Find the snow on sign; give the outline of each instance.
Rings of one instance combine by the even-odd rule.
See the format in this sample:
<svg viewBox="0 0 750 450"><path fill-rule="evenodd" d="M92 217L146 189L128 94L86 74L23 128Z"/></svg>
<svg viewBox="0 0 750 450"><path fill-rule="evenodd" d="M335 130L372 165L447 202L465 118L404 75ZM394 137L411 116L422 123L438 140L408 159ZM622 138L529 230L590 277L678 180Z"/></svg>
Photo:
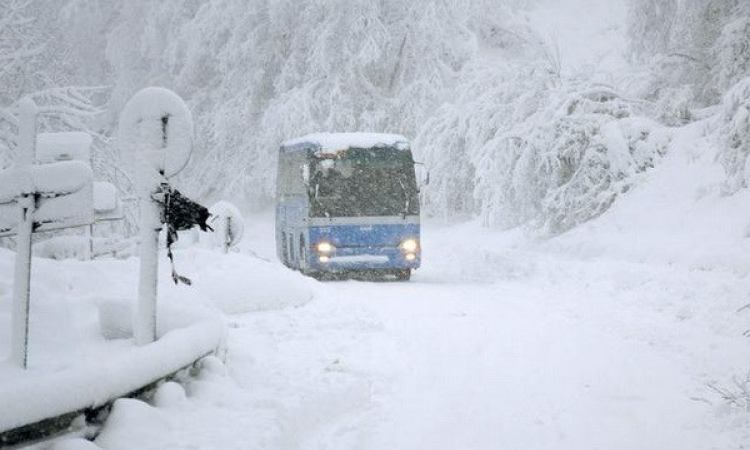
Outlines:
<svg viewBox="0 0 750 450"><path fill-rule="evenodd" d="M89 162L91 157L92 136L84 132L58 132L56 133L38 133L36 141L36 146L35 159L36 163L44 164L70 160Z"/></svg>
<svg viewBox="0 0 750 450"><path fill-rule="evenodd" d="M210 223L215 232L209 236L213 247L221 248L225 253L240 242L244 233L244 222L241 214L237 208L232 204L226 201L220 201L210 208L211 217Z"/></svg>
<svg viewBox="0 0 750 450"><path fill-rule="evenodd" d="M162 213L166 194L171 191L167 180L181 171L188 163L192 150L193 128L192 114L182 99L172 91L159 87L147 87L136 93L123 108L119 123L119 138L122 149L135 157L139 172L140 204L140 273L138 307L135 317L134 334L139 346L151 343L156 339L158 274L158 254L159 234L162 228Z"/></svg>
<svg viewBox="0 0 750 450"><path fill-rule="evenodd" d="M117 194L116 188L112 183L104 182L93 182L93 206L96 222L102 221L119 220L124 218L124 214L120 200Z"/></svg>
<svg viewBox="0 0 750 450"><path fill-rule="evenodd" d="M149 87L141 90L130 99L122 111L119 124L121 148L137 157L140 163L144 163L165 177L170 178L180 172L187 164L192 152L193 122L191 113L181 98L168 89L157 87Z"/></svg>
<svg viewBox="0 0 750 450"><path fill-rule="evenodd" d="M20 219L20 210L16 201L19 197L33 193L36 199L35 210L33 214L33 233L87 225L93 221L93 196L92 171L87 162L76 160L65 160L48 164L40 164L37 157L35 164L24 169L16 168L0 172L0 237L15 235ZM86 154L89 150L78 147L72 153L77 155ZM48 150L45 161L58 161ZM47 133L46 142L53 142L55 134Z"/></svg>

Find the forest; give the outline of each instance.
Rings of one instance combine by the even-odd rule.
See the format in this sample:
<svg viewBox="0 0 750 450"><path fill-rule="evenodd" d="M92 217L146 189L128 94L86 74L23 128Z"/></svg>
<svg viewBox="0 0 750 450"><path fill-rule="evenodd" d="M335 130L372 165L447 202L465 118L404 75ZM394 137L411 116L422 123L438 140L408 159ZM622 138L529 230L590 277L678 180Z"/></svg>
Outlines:
<svg viewBox="0 0 750 450"><path fill-rule="evenodd" d="M750 375L748 363L750 268L750 0L0 0L0 449L26 444L45 450L215 449L470 450L524 449L629 450L741 450L750 442Z"/></svg>
<svg viewBox="0 0 750 450"><path fill-rule="evenodd" d="M117 117L128 98L139 89L154 84L172 89L188 101L196 120L196 143L192 163L179 179L180 188L205 202L228 197L250 211L264 209L273 199L277 148L281 141L314 131L371 131L401 133L412 139L416 157L430 169L432 182L423 192L424 213L448 220L479 216L485 226L505 229L523 226L542 235L556 235L599 216L659 164L679 128L703 120L725 171L724 192L729 196L749 186L750 172L750 2L744 0L627 0L624 38L607 41L615 47L606 61L572 61L571 52L529 20L529 11L545 0L414 0L210 0L206 1L6 0L0 4L0 167L9 167L14 156L18 100L30 94L42 107L42 130L83 129L93 134L95 177L115 183L124 196L133 191L132 169L117 145Z"/></svg>

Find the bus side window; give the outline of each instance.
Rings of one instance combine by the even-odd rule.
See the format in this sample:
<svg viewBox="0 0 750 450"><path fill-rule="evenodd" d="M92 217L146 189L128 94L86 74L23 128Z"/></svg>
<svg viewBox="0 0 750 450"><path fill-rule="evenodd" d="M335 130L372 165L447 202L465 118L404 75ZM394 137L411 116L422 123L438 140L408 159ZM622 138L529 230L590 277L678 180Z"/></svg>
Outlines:
<svg viewBox="0 0 750 450"><path fill-rule="evenodd" d="M293 254L293 242L291 233L289 233L286 240L287 246L286 251L287 259L291 265L292 262L293 264L294 259Z"/></svg>
<svg viewBox="0 0 750 450"><path fill-rule="evenodd" d="M301 167L301 168L302 179L305 186L309 185L310 179L310 167L309 165L306 161Z"/></svg>
<svg viewBox="0 0 750 450"><path fill-rule="evenodd" d="M288 255L287 238L287 233L282 231L281 236L281 251L282 263L286 265L288 264Z"/></svg>

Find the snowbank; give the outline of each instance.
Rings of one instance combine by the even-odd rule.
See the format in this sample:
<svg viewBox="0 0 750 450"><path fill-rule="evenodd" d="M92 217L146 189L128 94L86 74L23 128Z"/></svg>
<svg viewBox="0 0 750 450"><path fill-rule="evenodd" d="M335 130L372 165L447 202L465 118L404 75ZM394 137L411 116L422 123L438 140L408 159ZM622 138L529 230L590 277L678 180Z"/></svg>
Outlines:
<svg viewBox="0 0 750 450"><path fill-rule="evenodd" d="M128 314L127 302L134 304L138 269L137 258L121 260L103 258L93 261L35 259L32 280L29 370L22 371L6 361L0 363L0 405L0 431L66 412L95 406L143 386L216 349L223 339L224 322L217 308L229 313L287 308L304 304L312 298L315 282L285 268L241 253L225 255L205 249L187 248L175 250L175 262L180 271L190 275L194 283L191 287L172 285L166 256L161 252L158 333L162 337L152 345L136 347L120 314ZM14 253L0 248L0 329L9 329ZM0 337L0 356L9 354L9 337L2 333ZM164 402L174 402L178 394L164 393ZM62 243L70 237L55 239Z"/></svg>
<svg viewBox="0 0 750 450"><path fill-rule="evenodd" d="M108 420L108 425L96 439L95 443L102 448L110 450L128 450L136 448L150 448L154 440L174 432L172 427L165 413L141 401L130 399L120 399L115 402L112 412ZM139 430L136 434L130 430Z"/></svg>
<svg viewBox="0 0 750 450"><path fill-rule="evenodd" d="M217 253L206 250L191 249L177 254L175 258L181 270L191 275L194 282L195 289L223 312L229 314L234 314L255 311L275 310L299 306L308 302L314 297L315 281L280 265L239 253L230 253L219 257ZM200 277L191 274L199 273Z"/></svg>
<svg viewBox="0 0 750 450"><path fill-rule="evenodd" d="M218 350L223 338L224 327L222 321L206 321L188 328L171 331L152 344L133 348L129 352L89 364L77 365L69 369L29 380L21 379L0 388L0 404L14 406L0 412L0 432L74 411L101 406L112 399L131 393L185 367L200 358Z"/></svg>
<svg viewBox="0 0 750 450"><path fill-rule="evenodd" d="M721 151L710 136L705 135L710 122L700 122L675 131L674 139L663 161L657 166L629 192L621 196L609 211L593 222L585 224L548 243L557 250L589 257L607 255L638 262L653 262L675 264L708 270L721 268L742 273L750 273L750 242L747 238L750 228L750 192L738 192L733 195L725 195L724 190L726 176L721 164L717 163L717 154Z"/></svg>

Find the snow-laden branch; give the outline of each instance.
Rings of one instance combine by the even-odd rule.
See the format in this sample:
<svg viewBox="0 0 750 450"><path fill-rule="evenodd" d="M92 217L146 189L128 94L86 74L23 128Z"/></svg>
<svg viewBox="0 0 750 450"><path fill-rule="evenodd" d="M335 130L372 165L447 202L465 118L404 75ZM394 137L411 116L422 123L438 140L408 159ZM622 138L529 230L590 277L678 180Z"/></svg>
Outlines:
<svg viewBox="0 0 750 450"><path fill-rule="evenodd" d="M26 62L40 56L45 49L44 44L36 41L32 30L35 20L29 9L32 4L31 0L6 0L0 4L0 81Z"/></svg>

